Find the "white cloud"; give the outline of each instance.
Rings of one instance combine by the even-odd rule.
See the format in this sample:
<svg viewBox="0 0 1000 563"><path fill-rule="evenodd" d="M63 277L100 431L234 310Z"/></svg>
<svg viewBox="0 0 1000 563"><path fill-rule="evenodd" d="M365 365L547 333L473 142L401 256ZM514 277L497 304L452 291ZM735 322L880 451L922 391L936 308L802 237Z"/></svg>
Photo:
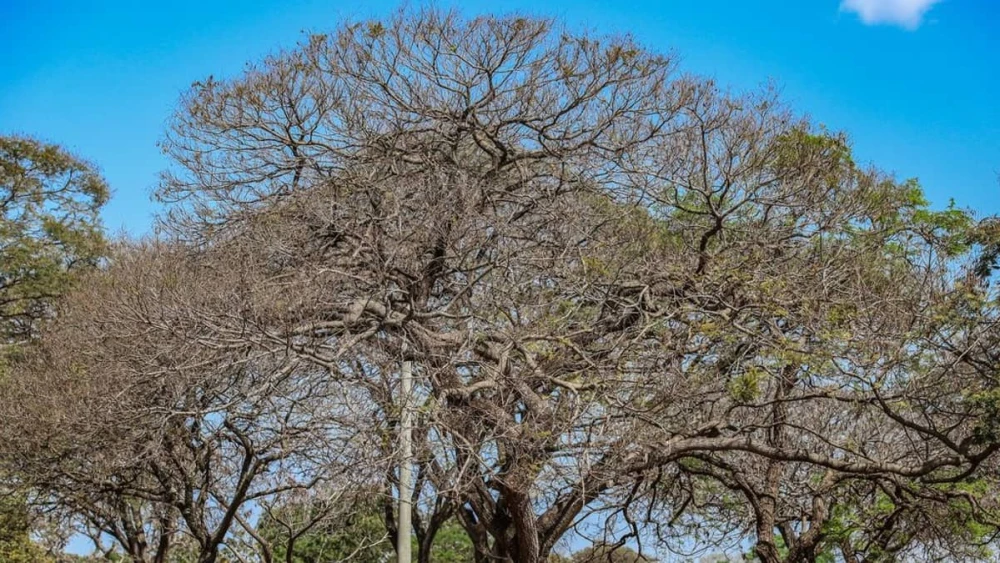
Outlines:
<svg viewBox="0 0 1000 563"><path fill-rule="evenodd" d="M921 24L923 17L932 6L942 0L842 0L841 10L857 13L862 21L867 25L882 24L898 25L908 29L916 29Z"/></svg>

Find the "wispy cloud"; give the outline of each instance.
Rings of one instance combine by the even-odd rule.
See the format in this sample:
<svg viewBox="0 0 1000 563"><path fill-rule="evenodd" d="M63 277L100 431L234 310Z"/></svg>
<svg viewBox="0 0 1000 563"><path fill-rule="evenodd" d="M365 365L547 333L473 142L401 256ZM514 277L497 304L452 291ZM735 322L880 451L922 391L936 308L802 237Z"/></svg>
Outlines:
<svg viewBox="0 0 1000 563"><path fill-rule="evenodd" d="M922 22L923 16L936 4L942 0L841 0L841 10L857 13L863 23L870 25L883 24L897 25L912 30L918 28Z"/></svg>

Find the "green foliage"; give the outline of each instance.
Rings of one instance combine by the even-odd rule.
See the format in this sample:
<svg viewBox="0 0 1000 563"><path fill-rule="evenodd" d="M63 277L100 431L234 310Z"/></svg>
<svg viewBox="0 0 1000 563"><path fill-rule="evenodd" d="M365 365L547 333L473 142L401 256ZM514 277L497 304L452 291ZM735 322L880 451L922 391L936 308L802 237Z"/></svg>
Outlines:
<svg viewBox="0 0 1000 563"><path fill-rule="evenodd" d="M450 520L439 529L433 543L431 551L431 560L437 563L466 563L474 560L474 548L465 530L454 520Z"/></svg>
<svg viewBox="0 0 1000 563"><path fill-rule="evenodd" d="M738 402L747 403L754 401L759 397L761 384L766 376L766 371L755 366L752 366L743 373L731 380L727 385L727 389L731 397Z"/></svg>
<svg viewBox="0 0 1000 563"><path fill-rule="evenodd" d="M349 517L325 519L295 540L291 561L295 563L318 563L347 560L360 563L382 563L394 556L395 551L386 531L380 508L374 502L359 506ZM473 546L464 529L455 520L450 520L439 529L432 545L431 560L437 563L463 563L473 561ZM276 560L284 561L287 554L287 533L274 518L264 518L260 526L261 535L272 543ZM286 506L276 511L276 518L284 522L301 524L316 516L319 505ZM412 550L414 554L419 550L414 536Z"/></svg>
<svg viewBox="0 0 1000 563"><path fill-rule="evenodd" d="M45 563L51 561L40 547L32 541L30 537L31 527L28 513L24 499L18 495L6 494L0 497L0 563Z"/></svg>
<svg viewBox="0 0 1000 563"><path fill-rule="evenodd" d="M970 498L985 499L994 485L980 478L969 478L958 482L937 484L932 488L951 497L950 501L931 507L918 507L896 501L879 489L869 504L855 503L838 503L833 506L829 519L823 524L824 552L833 550L841 544L852 544L858 552L864 551L865 561L897 561L898 555L895 550L905 546L923 532L924 518L930 518L955 541L955 548L972 560L995 560L988 547L995 528L980 520L982 513L970 504ZM891 532L884 532L883 523L891 520L895 523ZM873 533L877 533L883 529L881 541L873 541ZM883 542L889 538L894 547L887 550ZM827 561L835 561L831 553ZM923 513L930 509L931 514Z"/></svg>
<svg viewBox="0 0 1000 563"><path fill-rule="evenodd" d="M968 399L969 406L976 412L980 413L978 418L979 422L972 432L976 441L980 443L991 443L1000 439L1000 389L995 388L972 394Z"/></svg>
<svg viewBox="0 0 1000 563"><path fill-rule="evenodd" d="M982 278L986 278L997 268L1000 261L1000 221L996 218L990 218L979 223L973 228L969 230L968 239L969 245L977 247L979 251L974 267L975 274Z"/></svg>
<svg viewBox="0 0 1000 563"><path fill-rule="evenodd" d="M573 563L645 563L654 561L654 560L639 554L634 550L626 546L616 546L601 544L586 548L573 554L571 559Z"/></svg>
<svg viewBox="0 0 1000 563"><path fill-rule="evenodd" d="M65 291L71 280L71 272L79 267L95 264L106 248L98 213L109 197L109 188L93 167L57 146L20 136L0 136L0 289L0 330L8 343L31 335L34 321L47 315L52 299Z"/></svg>
<svg viewBox="0 0 1000 563"><path fill-rule="evenodd" d="M389 541L382 521L375 506L368 506L343 520L333 519L323 521L298 538L293 545L291 561L295 563L319 563L327 561L340 561L348 558L359 563L382 563L393 549ZM261 535L273 544L275 558L285 562L288 550L287 534L275 520L264 518L260 528ZM315 516L316 506L292 506L280 509L276 512L277 520L292 523L293 527Z"/></svg>

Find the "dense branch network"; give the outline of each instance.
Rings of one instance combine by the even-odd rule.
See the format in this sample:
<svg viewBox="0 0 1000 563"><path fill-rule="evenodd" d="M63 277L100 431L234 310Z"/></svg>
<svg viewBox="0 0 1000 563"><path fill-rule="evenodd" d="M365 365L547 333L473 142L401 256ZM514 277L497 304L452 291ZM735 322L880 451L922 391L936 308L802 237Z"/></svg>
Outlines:
<svg viewBox="0 0 1000 563"><path fill-rule="evenodd" d="M234 80L198 82L184 98L163 145L173 162L157 193L172 209L164 219L171 241L123 248L111 267L70 303L43 368L57 382L33 378L32 385L71 386L75 368L94 376L79 383L120 392L84 401L74 415L109 466L56 468L45 491L67 504L59 478L96 489L72 509L124 546L133 544L124 515L186 530L211 562L235 528L269 561L275 549L238 507L263 505L291 490L341 491L352 478L392 500L399 362L414 361L418 419L415 519L420 560L429 562L435 535L453 517L464 527L478 561L544 562L570 534L606 545L673 551L733 545L750 536L754 556L765 562L814 561L824 553L859 562L914 554L978 558L998 528L994 492L998 430L996 295L989 276L989 227L960 210L931 211L916 185L854 162L846 139L796 117L769 91L734 95L701 78L679 74L672 59L649 52L628 37L597 37L567 32L549 21L518 17L475 18L430 10L401 12L386 22L350 23L269 58ZM396 535L391 507L385 513L387 535ZM26 406L63 412L65 399L58 403ZM147 503L138 511L116 494ZM94 409L108 413L109 421L91 420Z"/></svg>

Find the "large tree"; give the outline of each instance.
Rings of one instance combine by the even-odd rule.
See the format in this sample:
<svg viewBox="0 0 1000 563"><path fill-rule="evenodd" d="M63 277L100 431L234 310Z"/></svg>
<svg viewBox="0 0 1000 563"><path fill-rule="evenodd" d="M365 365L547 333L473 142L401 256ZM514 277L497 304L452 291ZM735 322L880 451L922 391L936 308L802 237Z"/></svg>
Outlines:
<svg viewBox="0 0 1000 563"><path fill-rule="evenodd" d="M988 281L974 275L977 227L964 211L931 212L916 185L854 162L845 137L824 131L795 116L768 91L735 96L700 78L678 75L670 58L651 53L627 37L597 37L569 32L548 21L519 17L464 18L431 10L401 12L389 20L352 23L267 59L236 80L199 82L186 96L164 145L175 164L157 193L175 206L166 223L200 245L239 244L297 285L283 333L297 353L342 378L389 394L401 359L415 361L421 417L419 466L438 497L452 499L481 559L539 562L572 527L602 520L613 536L684 546L673 524L753 535L762 560L811 560L823 545L836 544L847 558L860 546L891 544L891 551L947 549L970 532L981 542L994 527L990 497L966 492L969 479L987 489L997 444L990 429L994 360L983 343L995 338L996 299ZM893 506L876 515L892 541L856 525L873 515L862 507L885 493ZM959 529L918 524L942 512L970 521Z"/></svg>

